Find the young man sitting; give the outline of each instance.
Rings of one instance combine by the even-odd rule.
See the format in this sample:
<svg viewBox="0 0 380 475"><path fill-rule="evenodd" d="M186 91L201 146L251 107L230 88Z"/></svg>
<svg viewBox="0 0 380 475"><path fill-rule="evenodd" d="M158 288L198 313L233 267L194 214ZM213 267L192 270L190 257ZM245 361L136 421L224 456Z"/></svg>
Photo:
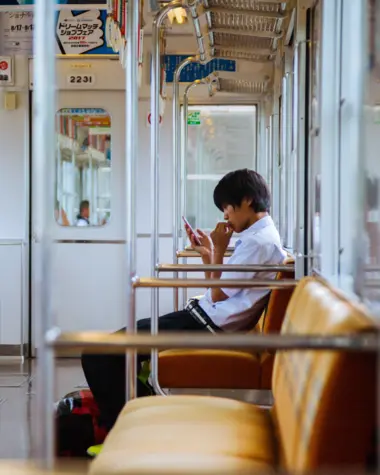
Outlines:
<svg viewBox="0 0 380 475"><path fill-rule="evenodd" d="M233 232L240 233L234 252L227 264L262 265L266 264L279 265L284 261L286 254L282 248L279 235L269 214L270 204L270 192L263 178L252 170L244 169L229 173L220 180L214 191L214 203L224 214L225 222L218 224L210 236L197 229L201 245L197 246L188 229L186 230L194 249L200 253L204 264L221 264ZM252 308L257 305L261 314L269 293L268 289L223 289L223 279L275 279L275 272L256 273L222 272L205 273L207 278L221 279L220 288L209 289L199 300L190 299L185 309L159 317L159 331L224 331L235 332L248 330L251 323ZM110 431L125 403L125 357L121 355L98 355L82 354L82 365L87 381L100 411L102 424ZM150 331L150 318L137 321L137 331ZM139 382L138 389L138 396L149 395L150 391L145 385ZM138 355L138 368L149 359L149 355Z"/></svg>

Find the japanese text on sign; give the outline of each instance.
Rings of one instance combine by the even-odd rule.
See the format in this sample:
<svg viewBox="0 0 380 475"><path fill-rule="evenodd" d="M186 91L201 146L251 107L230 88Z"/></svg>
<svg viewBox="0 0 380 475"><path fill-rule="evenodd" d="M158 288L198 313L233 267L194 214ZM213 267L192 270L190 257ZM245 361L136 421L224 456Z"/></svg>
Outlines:
<svg viewBox="0 0 380 475"><path fill-rule="evenodd" d="M192 63L186 66L181 73L180 78L180 82L192 82L198 79L201 79L206 77L213 72L218 71L225 71L236 72L236 61L216 58L204 65L197 63ZM173 82L174 72L177 66L190 55L165 55L165 63L166 79L167 83Z"/></svg>
<svg viewBox="0 0 380 475"><path fill-rule="evenodd" d="M190 125L194 126L195 125L201 125L201 112L199 111L193 111L188 113L187 124Z"/></svg>

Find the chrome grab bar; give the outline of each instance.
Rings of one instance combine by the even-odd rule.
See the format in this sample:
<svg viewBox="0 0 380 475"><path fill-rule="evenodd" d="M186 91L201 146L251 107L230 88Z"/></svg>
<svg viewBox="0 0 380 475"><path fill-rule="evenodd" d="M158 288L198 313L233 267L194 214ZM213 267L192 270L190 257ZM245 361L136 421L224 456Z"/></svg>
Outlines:
<svg viewBox="0 0 380 475"><path fill-rule="evenodd" d="M11 239L0 239L0 246L24 246L28 244L28 242L23 240Z"/></svg>
<svg viewBox="0 0 380 475"><path fill-rule="evenodd" d="M230 279L232 280L224 279L175 279L165 279L146 277L148 278L141 278L137 277L133 279L133 288L200 288L204 287L211 288L252 288L275 289L286 289L295 287L298 281L289 279L279 280Z"/></svg>
<svg viewBox="0 0 380 475"><path fill-rule="evenodd" d="M185 246L184 251L187 251L198 252L196 251L191 247L193 246ZM229 246L228 248L227 246L226 252L233 252L235 248Z"/></svg>
<svg viewBox="0 0 380 475"><path fill-rule="evenodd" d="M180 215L181 191L182 170L181 161L181 128L180 124L181 118L181 113L179 99L179 94L180 90L179 83L182 70L188 65L198 60L194 57L188 57L177 66L174 73L173 84L173 167L173 243L173 261L175 261L179 240L181 221ZM174 311L178 311L178 301L179 297L178 293L178 289L174 289L173 296L173 303Z"/></svg>
<svg viewBox="0 0 380 475"><path fill-rule="evenodd" d="M201 257L199 253L195 251L184 250L182 251L177 251L176 255L177 259L180 258L199 258ZM232 251L226 251L224 255L224 257L231 257L233 253Z"/></svg>
<svg viewBox="0 0 380 475"><path fill-rule="evenodd" d="M209 264L160 264L156 266L157 273L164 272L216 272L220 271L227 272L293 272L295 269L294 265L249 265Z"/></svg>
<svg viewBox="0 0 380 475"><path fill-rule="evenodd" d="M157 335L152 335L144 333L136 334L121 333L117 334L109 334L101 332L61 332L57 329L52 329L46 336L46 345L54 349L73 348L80 351L96 349L97 353L123 353L127 350L149 350L153 348L157 350L164 350L169 348L200 349L219 349L260 350L329 350L359 352L377 352L379 348L379 339L377 334L345 335L336 335L332 336L318 335L272 334L258 334L254 333L242 334L204 333L195 335L189 332L171 333L161 333Z"/></svg>

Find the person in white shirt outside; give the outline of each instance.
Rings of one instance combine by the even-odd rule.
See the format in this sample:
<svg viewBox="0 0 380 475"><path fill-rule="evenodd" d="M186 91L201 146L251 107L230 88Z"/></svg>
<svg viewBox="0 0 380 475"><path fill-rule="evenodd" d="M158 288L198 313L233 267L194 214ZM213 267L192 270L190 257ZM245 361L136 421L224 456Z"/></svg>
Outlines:
<svg viewBox="0 0 380 475"><path fill-rule="evenodd" d="M85 227L90 225L90 220L89 222L90 214L90 204L88 200L82 200L80 204L79 214L77 216L76 226L81 227Z"/></svg>
<svg viewBox="0 0 380 475"><path fill-rule="evenodd" d="M220 180L214 191L214 203L224 214L225 222L219 223L209 236L197 229L201 245L197 246L188 228L186 230L193 247L201 256L204 263L221 264L233 232L240 234L232 256L227 264L258 265L270 264L275 265L283 264L286 254L281 245L280 237L269 214L270 204L270 192L264 179L255 171L243 169L229 173ZM269 289L237 289L223 288L223 279L275 279L275 273L271 272L260 273L206 272L206 278L220 279L220 288L208 289L205 295L199 299L190 299L185 309L159 317L159 331L194 331L231 332L244 331L249 328L252 322L252 308L259 306L259 315L264 308L269 295ZM121 355L96 355L83 353L82 358L82 366L88 383L100 411L100 422L107 430L111 429L125 403L125 357ZM152 394L150 386L138 381L137 396L144 396ZM149 332L151 322L150 317L137 321L137 330ZM144 362L149 361L149 355L138 355L138 368L143 367ZM125 328L119 331L125 332Z"/></svg>

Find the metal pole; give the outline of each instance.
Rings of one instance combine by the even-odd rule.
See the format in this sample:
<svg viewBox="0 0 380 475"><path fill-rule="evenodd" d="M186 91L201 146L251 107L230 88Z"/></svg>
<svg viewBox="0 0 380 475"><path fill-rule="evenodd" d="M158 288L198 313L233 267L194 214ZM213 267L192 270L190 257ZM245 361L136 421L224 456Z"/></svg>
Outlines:
<svg viewBox="0 0 380 475"><path fill-rule="evenodd" d="M192 250L187 250L183 251L177 251L177 255L176 256L177 258L176 263L177 263L179 258L199 258L200 256L200 254ZM224 255L224 257L231 257L233 253L233 251L229 251L227 250ZM184 263L186 263L186 260L184 260Z"/></svg>
<svg viewBox="0 0 380 475"><path fill-rule="evenodd" d="M305 275L305 257L306 252L305 245L305 202L306 198L305 191L305 136L306 132L305 127L305 102L304 95L300 92L305 90L306 48L307 41L300 41L295 48L294 77L294 109L293 140L295 151L295 165L296 169L295 178L296 191L295 198L295 208L296 214L295 233L296 275L298 279Z"/></svg>
<svg viewBox="0 0 380 475"><path fill-rule="evenodd" d="M99 332L52 333L48 335L47 342L50 347L61 348L77 348L83 350L96 348L98 353L124 352L126 348L131 349L147 350L153 347L161 350L186 348L191 349L236 349L250 351L254 349L259 351L268 350L306 351L315 350L319 351L328 350L354 352L379 352L378 337L372 328L367 329L373 333L331 335L269 334L250 333L246 334L220 333L215 334L207 332L194 336L193 332L163 333L159 335L139 334L130 335L124 334L107 334Z"/></svg>
<svg viewBox="0 0 380 475"><path fill-rule="evenodd" d="M182 179L182 194L181 201L182 215L186 216L186 211L187 169L187 162L188 140L188 128L187 124L188 112L188 93L190 89L190 86L187 86L183 98L183 115L182 119L183 129L183 139L181 144L182 146L181 171ZM183 309L186 305L187 297L187 293L185 289L183 289L182 294L182 303ZM182 249L184 249L186 244L186 234L182 231ZM187 264L187 258L185 256L182 263ZM187 273L183 273L181 277L186 278Z"/></svg>
<svg viewBox="0 0 380 475"><path fill-rule="evenodd" d="M37 449L37 456L45 469L52 469L54 462L55 431L53 414L54 408L54 356L53 349L46 345L45 334L53 325L53 317L51 297L51 230L54 213L54 159L56 150L55 145L55 7L55 1L49 0L36 0L35 15L34 46L35 50L34 73L34 118L33 155L34 173L37 180L41 180L38 192L37 208L39 212L41 236L41 279L39 283L41 291L41 302L40 319L38 327L39 338L38 343L38 405L37 420L39 424L37 432L40 436Z"/></svg>
<svg viewBox="0 0 380 475"><path fill-rule="evenodd" d="M159 383L158 376L158 354L156 350L152 350L151 361L151 369L152 385L156 393L166 396ZM155 287L154 311L152 309L151 333L155 335L158 331L158 309L159 305L158 298L158 291ZM158 275L158 208L156 209L153 218L154 222L155 230L157 234L156 242L157 248L156 260L153 262L154 268L154 275ZM174 90L173 102L175 95L179 96L179 87L178 83L181 70L189 63L197 59L190 57L181 63L177 69L175 76L178 92ZM184 211L186 201L186 161L182 161L182 186L184 193L182 196L182 206ZM211 84L209 78L195 81L186 88L185 93L185 97L192 88L205 83L209 88L209 94L212 94ZM180 164L180 143L176 142L174 150L175 160L174 169ZM178 105L175 109L173 105L173 119L180 118L180 109ZM174 261L177 262L177 246L178 240L174 240L173 249ZM158 207L158 184L157 182L156 187L156 199L154 204ZM185 150L187 150L187 123L185 129ZM174 195L175 200L180 197L178 184L177 191ZM182 233L183 239L183 247L185 246L186 238L185 233ZM174 299L177 297L177 309L178 307L178 289L177 287ZM178 172L174 177L174 183L177 184L178 176ZM178 212L176 209L174 218L179 220ZM177 8L174 1L168 7L173 4L173 8ZM185 116L187 119L187 99L186 102L186 111ZM186 293L183 289L184 300L186 297ZM177 208L178 204L175 202L173 207ZM175 271L175 278L178 278L178 273ZM152 168L153 166L153 154L152 156ZM176 229L179 230L179 223ZM153 45L155 38L153 35ZM159 179L156 175L154 179ZM185 211L181 212L185 216ZM157 167L156 174L159 172Z"/></svg>
<svg viewBox="0 0 380 475"><path fill-rule="evenodd" d="M183 98L183 132L182 155L182 167L181 171L182 175L182 198L181 202L182 206L182 215L186 216L186 209L187 177L187 162L188 140L188 127L187 123L188 113L188 95L192 88L196 87L203 84L209 84L209 82L204 79L200 80L197 80L192 83L186 87ZM187 302L187 291L184 289L182 293L183 307L185 307ZM184 249L186 245L186 241L187 237L185 233L182 233L182 248ZM186 264L187 263L187 259L188 258L184 257L183 263ZM182 277L186 278L187 274L183 272Z"/></svg>
<svg viewBox="0 0 380 475"><path fill-rule="evenodd" d="M173 279L168 278L166 279L154 277L149 277L147 278L135 278L133 285L136 288L175 288L220 288L221 284L221 279ZM284 289L293 288L297 285L297 281L293 279L264 280L248 279L223 279L223 288L237 288L242 289L251 288L272 289Z"/></svg>
<svg viewBox="0 0 380 475"><path fill-rule="evenodd" d="M151 191L152 195L151 224L151 258L152 276L156 276L156 265L158 264L159 252L159 106L160 76L160 51L159 34L160 28L169 11L182 6L182 1L174 0L169 4L162 8L155 16L152 27L152 50L151 73ZM151 295L151 332L153 336L158 333L158 290L153 287ZM153 382L153 387L156 393L163 395L165 394L159 386L155 384L158 374L158 359L157 350L153 349L151 355L151 370Z"/></svg>
<svg viewBox="0 0 380 475"><path fill-rule="evenodd" d="M161 264L157 266L157 272L172 272L174 271L178 272L182 271L187 272L204 272L208 271L212 272L216 272L220 271L225 272L294 272L294 265L247 265L211 264Z"/></svg>
<svg viewBox="0 0 380 475"><path fill-rule="evenodd" d="M173 87L173 262L176 262L179 239L179 232L181 227L180 214L180 202L181 196L180 192L181 186L181 175L180 171L181 167L181 143L180 139L181 135L180 118L179 89L179 85L180 75L184 68L189 64L196 61L196 57L188 57L179 64L174 72ZM174 311L178 311L178 289L173 289L173 305ZM178 272L175 272L173 277L178 278Z"/></svg>
<svg viewBox="0 0 380 475"><path fill-rule="evenodd" d="M138 51L139 23L139 0L129 0L127 4L127 46L126 69L126 146L125 169L126 195L126 268L128 277L126 290L127 306L127 332L136 333L135 298L132 283L136 273L136 213L135 209L136 197L136 184L137 178L136 174L138 134L138 62L139 58ZM126 401L136 397L136 353L132 351L126 355Z"/></svg>

